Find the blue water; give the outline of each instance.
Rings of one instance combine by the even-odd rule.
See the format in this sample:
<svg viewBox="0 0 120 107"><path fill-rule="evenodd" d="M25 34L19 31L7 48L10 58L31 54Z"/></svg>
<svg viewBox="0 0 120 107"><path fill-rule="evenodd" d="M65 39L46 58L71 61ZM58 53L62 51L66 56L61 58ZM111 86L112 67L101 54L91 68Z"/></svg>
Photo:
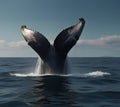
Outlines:
<svg viewBox="0 0 120 107"><path fill-rule="evenodd" d="M33 75L35 72L35 68L37 60L37 58L0 58L0 107L120 107L120 58L69 58L70 65L71 69L70 73L66 75L44 75L40 76Z"/></svg>

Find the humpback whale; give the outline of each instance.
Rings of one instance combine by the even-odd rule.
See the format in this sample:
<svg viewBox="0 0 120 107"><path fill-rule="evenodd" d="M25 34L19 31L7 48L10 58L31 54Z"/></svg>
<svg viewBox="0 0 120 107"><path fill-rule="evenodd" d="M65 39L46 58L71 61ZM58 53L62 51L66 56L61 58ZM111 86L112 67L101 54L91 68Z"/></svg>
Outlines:
<svg viewBox="0 0 120 107"><path fill-rule="evenodd" d="M41 59L41 71L39 71L43 74L49 73L56 74L60 74L67 73L67 55L71 48L75 45L79 38L83 29L85 24L85 20L82 18L80 18L78 23L65 29L61 32L58 35L55 39L53 44L50 44L50 43L45 36L37 31L29 29L25 26L26 25L21 26L21 31L23 36L30 47L33 48L40 57Z"/></svg>

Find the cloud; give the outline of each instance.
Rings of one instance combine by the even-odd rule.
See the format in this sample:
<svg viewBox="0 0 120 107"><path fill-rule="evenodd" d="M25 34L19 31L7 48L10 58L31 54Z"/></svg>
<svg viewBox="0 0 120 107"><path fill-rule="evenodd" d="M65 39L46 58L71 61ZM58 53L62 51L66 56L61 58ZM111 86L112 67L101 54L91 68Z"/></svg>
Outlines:
<svg viewBox="0 0 120 107"><path fill-rule="evenodd" d="M0 40L0 48L4 49L5 48L16 48L23 47L27 46L27 43L24 41L15 41L9 42L4 40Z"/></svg>
<svg viewBox="0 0 120 107"><path fill-rule="evenodd" d="M92 56L90 57L99 56L120 56L120 35L113 35L109 36L106 36L95 39L83 40L80 39L77 43L78 44L74 46L69 53L69 56L75 57L75 56L79 57L86 56L84 57L88 56L86 57ZM22 40L24 41L12 41L0 40L0 57L17 57L21 56L22 57L37 56L36 52L27 45L26 41ZM53 42L52 40L51 42Z"/></svg>
<svg viewBox="0 0 120 107"><path fill-rule="evenodd" d="M76 56L80 57L78 56L91 57L106 56L119 56L120 58L120 35L109 35L111 36L106 36L95 39L87 40L82 40L80 39L77 43L77 45L73 47L73 48L69 54L69 56L74 56L72 55Z"/></svg>
<svg viewBox="0 0 120 107"><path fill-rule="evenodd" d="M5 44L5 40L0 40L0 47L3 47Z"/></svg>
<svg viewBox="0 0 120 107"><path fill-rule="evenodd" d="M24 41L12 41L0 40L0 57L33 57L31 56L35 57L34 56L36 57L38 55L27 45L26 41L22 40Z"/></svg>
<svg viewBox="0 0 120 107"><path fill-rule="evenodd" d="M27 43L24 41L19 41L15 42L11 42L7 44L9 47L23 47L27 46Z"/></svg>
<svg viewBox="0 0 120 107"><path fill-rule="evenodd" d="M113 35L111 36L107 36L96 39L92 40L80 40L78 41L78 45L87 45L92 46L90 45L95 46L114 46L112 45L117 46L119 45L120 47L120 36L118 35Z"/></svg>

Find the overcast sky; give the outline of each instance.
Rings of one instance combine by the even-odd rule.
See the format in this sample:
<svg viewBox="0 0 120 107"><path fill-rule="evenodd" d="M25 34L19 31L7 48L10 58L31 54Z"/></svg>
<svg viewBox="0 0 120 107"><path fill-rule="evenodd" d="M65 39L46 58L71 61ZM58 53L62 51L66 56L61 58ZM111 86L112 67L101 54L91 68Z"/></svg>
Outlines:
<svg viewBox="0 0 120 107"><path fill-rule="evenodd" d="M58 34L64 29L68 27L77 23L79 18L82 17L86 20L86 24L83 31L81 36L77 44L69 53L69 56L76 57L82 57L113 56L120 57L120 0L0 0L0 57L37 57L37 55L26 43L23 37L22 36L20 29L21 25L27 25L27 27L35 30L40 32L47 37L49 41L53 41Z"/></svg>

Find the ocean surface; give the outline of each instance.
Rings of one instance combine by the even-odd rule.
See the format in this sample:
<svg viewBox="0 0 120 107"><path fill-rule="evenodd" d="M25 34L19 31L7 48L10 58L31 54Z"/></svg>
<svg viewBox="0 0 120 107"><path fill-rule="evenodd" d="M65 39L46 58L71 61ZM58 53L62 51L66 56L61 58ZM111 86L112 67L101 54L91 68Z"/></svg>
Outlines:
<svg viewBox="0 0 120 107"><path fill-rule="evenodd" d="M71 69L68 74L64 75L49 75L51 74L45 75L38 75L35 70L37 65L36 64L38 59L36 58L0 58L0 107L120 107L120 58L104 57L100 57L98 58L69 58L70 65L70 69Z"/></svg>

